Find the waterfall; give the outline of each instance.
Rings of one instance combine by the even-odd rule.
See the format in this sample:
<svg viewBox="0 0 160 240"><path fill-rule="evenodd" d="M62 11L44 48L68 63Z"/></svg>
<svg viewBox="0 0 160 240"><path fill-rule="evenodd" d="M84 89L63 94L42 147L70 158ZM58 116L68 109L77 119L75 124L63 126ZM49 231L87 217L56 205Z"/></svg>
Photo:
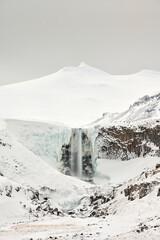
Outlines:
<svg viewBox="0 0 160 240"><path fill-rule="evenodd" d="M71 140L71 171L72 175L79 176L77 177L82 177L82 130L79 128L75 129L72 129Z"/></svg>
<svg viewBox="0 0 160 240"><path fill-rule="evenodd" d="M63 144L61 150L61 160L62 172L68 175L74 176L85 179L89 180L93 178L94 172L94 163L95 165L93 149L94 149L94 139L91 133L86 129L77 128L73 128L71 131L71 135L68 144Z"/></svg>
<svg viewBox="0 0 160 240"><path fill-rule="evenodd" d="M80 127L78 130L78 155L77 164L77 168L78 172L77 172L79 177L82 177L82 169L83 165L82 160L82 131Z"/></svg>

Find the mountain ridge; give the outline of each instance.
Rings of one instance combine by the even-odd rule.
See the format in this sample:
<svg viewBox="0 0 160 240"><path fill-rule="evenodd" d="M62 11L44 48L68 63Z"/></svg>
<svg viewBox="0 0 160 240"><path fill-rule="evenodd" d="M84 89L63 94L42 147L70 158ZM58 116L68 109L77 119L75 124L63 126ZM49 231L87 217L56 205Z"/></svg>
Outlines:
<svg viewBox="0 0 160 240"><path fill-rule="evenodd" d="M0 107L2 110L0 113L0 118L33 120L38 121L46 121L63 122L71 127L75 125L79 127L94 121L101 116L103 112L123 112L133 102L134 102L141 97L148 94L154 94L159 88L160 74L155 78L150 75L137 74L122 76L117 76L109 75L102 71L91 67L83 63L80 67L67 67L62 69L56 73L37 79L13 84L0 87Z"/></svg>

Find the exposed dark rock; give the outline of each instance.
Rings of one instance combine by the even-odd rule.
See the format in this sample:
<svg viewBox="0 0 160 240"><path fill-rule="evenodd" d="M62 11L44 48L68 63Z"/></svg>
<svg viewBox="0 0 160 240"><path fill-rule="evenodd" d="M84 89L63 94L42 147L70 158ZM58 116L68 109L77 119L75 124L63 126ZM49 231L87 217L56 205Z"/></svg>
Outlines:
<svg viewBox="0 0 160 240"><path fill-rule="evenodd" d="M5 146L3 147L8 146L10 149L11 147L11 145L7 143L2 142L1 138L0 141L0 145Z"/></svg>
<svg viewBox="0 0 160 240"><path fill-rule="evenodd" d="M156 165L156 169L160 168L160 163L159 163L157 164Z"/></svg>
<svg viewBox="0 0 160 240"><path fill-rule="evenodd" d="M109 215L108 210L107 208L103 209L101 209L102 204L106 203L110 201L115 198L115 190L113 187L113 190L107 195L105 195L101 193L102 194L97 194L90 196L90 205L89 205L92 209L90 213L90 217L94 216L96 217L100 217L104 216Z"/></svg>
<svg viewBox="0 0 160 240"><path fill-rule="evenodd" d="M21 187L16 187L15 189L18 193L20 191Z"/></svg>
<svg viewBox="0 0 160 240"><path fill-rule="evenodd" d="M71 175L71 140L69 144L64 144L61 149L62 152L61 157L61 170L63 173L67 175Z"/></svg>
<svg viewBox="0 0 160 240"><path fill-rule="evenodd" d="M128 200L132 201L136 199L138 197L140 199L144 197L150 193L154 188L154 186L159 185L160 183L156 181L151 182L143 183L142 183L128 186L125 190L124 188L124 193L125 197L128 197Z"/></svg>
<svg viewBox="0 0 160 240"><path fill-rule="evenodd" d="M150 192L151 192L152 185L147 183L142 183L144 184L140 184L139 193L139 199L140 199L144 197Z"/></svg>
<svg viewBox="0 0 160 240"><path fill-rule="evenodd" d="M41 186L41 191L45 192L48 191L51 193L55 192L57 190L44 186L42 188Z"/></svg>
<svg viewBox="0 0 160 240"><path fill-rule="evenodd" d="M158 190L157 197L160 196L160 187Z"/></svg>
<svg viewBox="0 0 160 240"><path fill-rule="evenodd" d="M152 128L147 127L149 128L143 126L135 127L116 126L103 128L99 129L98 135L96 139L96 143L98 155L99 158L114 159L120 158L123 160L128 160L132 158L143 156L145 156L149 154L153 156L160 156L160 125L156 125L156 126ZM152 145L156 147L156 149L152 149Z"/></svg>
<svg viewBox="0 0 160 240"><path fill-rule="evenodd" d="M137 231L138 233L143 232L146 230L150 229L149 228L148 226L142 223L139 224L139 229Z"/></svg>
<svg viewBox="0 0 160 240"><path fill-rule="evenodd" d="M39 192L38 191L31 188L27 190L29 191L27 192L30 192L30 199L33 200L39 200Z"/></svg>
<svg viewBox="0 0 160 240"><path fill-rule="evenodd" d="M6 195L7 197L11 197L12 191L12 186L7 186L5 187Z"/></svg>
<svg viewBox="0 0 160 240"><path fill-rule="evenodd" d="M75 214L75 212L73 211L69 211L68 214L71 215Z"/></svg>

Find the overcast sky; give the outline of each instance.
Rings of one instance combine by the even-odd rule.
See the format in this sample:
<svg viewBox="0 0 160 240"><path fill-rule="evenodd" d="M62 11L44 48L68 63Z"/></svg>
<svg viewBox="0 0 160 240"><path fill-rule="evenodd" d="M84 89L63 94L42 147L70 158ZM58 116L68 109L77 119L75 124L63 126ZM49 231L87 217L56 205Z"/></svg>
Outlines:
<svg viewBox="0 0 160 240"><path fill-rule="evenodd" d="M83 61L90 65L101 69L111 74L127 74L136 72L142 69L152 69L160 71L160 0L0 0L0 84L31 79L50 74L68 65L77 66Z"/></svg>

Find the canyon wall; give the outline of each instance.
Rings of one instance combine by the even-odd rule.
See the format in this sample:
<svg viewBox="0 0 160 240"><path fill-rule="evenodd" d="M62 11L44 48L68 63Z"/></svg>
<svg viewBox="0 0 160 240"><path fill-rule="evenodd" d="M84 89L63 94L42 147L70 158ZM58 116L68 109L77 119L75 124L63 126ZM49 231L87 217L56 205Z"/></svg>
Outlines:
<svg viewBox="0 0 160 240"><path fill-rule="evenodd" d="M148 154L152 156L160 156L160 125L158 124L153 127L141 126L117 126L103 127L99 129L97 138L95 143L97 147L97 154L99 158L110 159L115 159L128 160L132 158L143 156L147 155Z"/></svg>

